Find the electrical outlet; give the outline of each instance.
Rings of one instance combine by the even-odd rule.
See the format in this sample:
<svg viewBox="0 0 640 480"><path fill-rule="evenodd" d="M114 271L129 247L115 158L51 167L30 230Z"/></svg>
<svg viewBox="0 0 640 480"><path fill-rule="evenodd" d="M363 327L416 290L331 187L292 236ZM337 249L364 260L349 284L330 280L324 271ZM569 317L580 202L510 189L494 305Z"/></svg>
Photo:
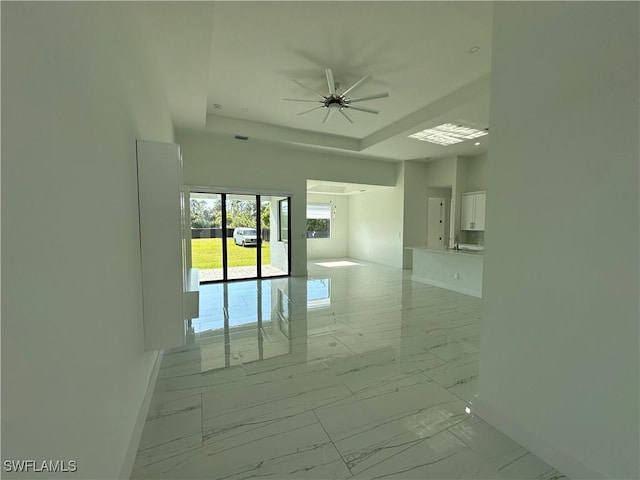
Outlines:
<svg viewBox="0 0 640 480"><path fill-rule="evenodd" d="M455 280L459 280L459 273L457 272L455 273L454 274L454 278Z"/></svg>

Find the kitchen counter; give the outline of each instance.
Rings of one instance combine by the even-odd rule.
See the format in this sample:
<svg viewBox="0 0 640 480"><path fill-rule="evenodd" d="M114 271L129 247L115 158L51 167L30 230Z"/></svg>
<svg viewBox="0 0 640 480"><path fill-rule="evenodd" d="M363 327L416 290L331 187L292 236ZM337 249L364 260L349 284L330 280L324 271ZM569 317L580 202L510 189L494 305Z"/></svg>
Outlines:
<svg viewBox="0 0 640 480"><path fill-rule="evenodd" d="M482 250L450 249L436 249L428 247L422 246L414 246L410 247L405 247L406 249L415 250L421 250L438 253L447 254L469 255L478 256L482 256L483 252Z"/></svg>
<svg viewBox="0 0 640 480"><path fill-rule="evenodd" d="M412 280L480 298L482 297L483 251L450 250L436 249L420 246L405 248L413 250L413 269Z"/></svg>

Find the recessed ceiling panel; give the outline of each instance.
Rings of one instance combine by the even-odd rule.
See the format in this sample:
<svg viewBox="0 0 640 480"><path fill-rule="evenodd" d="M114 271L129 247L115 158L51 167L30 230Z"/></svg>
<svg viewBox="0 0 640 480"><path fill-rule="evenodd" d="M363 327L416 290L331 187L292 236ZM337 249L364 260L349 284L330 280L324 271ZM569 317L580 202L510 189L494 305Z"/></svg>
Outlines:
<svg viewBox="0 0 640 480"><path fill-rule="evenodd" d="M490 3L475 2L458 5L454 2L222 2L214 4L209 102L223 105L223 110L209 110L213 114L289 127L361 138L489 72L490 30ZM313 93L292 81L294 79L321 93L328 93L325 68L332 68L334 80L342 90L369 73L372 79L361 86L358 95L389 91L390 97L368 101L366 106L381 112L377 115L351 111L354 121L353 125L339 115L326 124L322 123L325 112L319 110L301 117L296 114L305 109L282 98L316 99ZM481 46L477 53L469 54L472 46Z"/></svg>
<svg viewBox="0 0 640 480"><path fill-rule="evenodd" d="M433 119L428 107L435 104L438 117L470 101L463 95L455 105L456 93L490 76L492 2L365 1L295 2L248 2L214 1L201 8L188 6L193 2L141 2L140 7L149 19L149 42L165 72L165 82L176 128L200 128L223 135L245 134L252 141L282 142L295 147L327 149L358 155L397 160L430 156L434 150L423 141L412 147L395 138ZM326 96L331 91L326 71L330 68L333 84L338 94L366 75L371 77L350 94L361 97L388 91L389 97L373 98L357 105L370 111L350 109L349 115L353 122L336 112L323 122L327 115L325 107L298 116L320 98L314 91ZM309 99L309 103L284 101L284 98ZM462 145L446 152L452 155L468 147ZM452 113L444 122L456 120ZM171 38L169 44L157 38ZM488 114L479 123L488 123Z"/></svg>

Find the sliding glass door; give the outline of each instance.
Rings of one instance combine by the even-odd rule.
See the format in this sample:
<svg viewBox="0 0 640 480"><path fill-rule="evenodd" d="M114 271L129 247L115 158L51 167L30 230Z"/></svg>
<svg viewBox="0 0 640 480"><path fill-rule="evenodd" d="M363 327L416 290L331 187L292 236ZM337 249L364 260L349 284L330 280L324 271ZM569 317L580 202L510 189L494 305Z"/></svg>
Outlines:
<svg viewBox="0 0 640 480"><path fill-rule="evenodd" d="M200 282L209 282L285 276L290 275L290 238L288 226L288 214L290 203L290 197L286 196L261 195L191 191L190 196L191 220L191 266L200 270Z"/></svg>
<svg viewBox="0 0 640 480"><path fill-rule="evenodd" d="M262 249L261 237L258 233L258 196L228 194L225 201L227 226L226 231L227 235L226 240L227 280L258 278L258 257L261 253Z"/></svg>
<svg viewBox="0 0 640 480"><path fill-rule="evenodd" d="M191 241L191 264L193 268L198 268L201 282L219 281L223 280L223 271L224 256L222 247L225 234L222 227L223 210L222 194L217 194L202 192L190 192Z"/></svg>
<svg viewBox="0 0 640 480"><path fill-rule="evenodd" d="M290 201L290 197L274 196L261 196L261 219L263 244L268 248L262 250L261 265L261 278L289 275L290 255L290 242L288 213L284 218L281 214L284 205L285 210L288 212Z"/></svg>

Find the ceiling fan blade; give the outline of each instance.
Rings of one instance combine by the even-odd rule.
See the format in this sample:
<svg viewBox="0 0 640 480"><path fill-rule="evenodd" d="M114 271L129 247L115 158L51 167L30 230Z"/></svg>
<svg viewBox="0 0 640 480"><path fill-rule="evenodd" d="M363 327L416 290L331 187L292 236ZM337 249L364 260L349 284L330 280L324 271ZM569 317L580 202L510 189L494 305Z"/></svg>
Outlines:
<svg viewBox="0 0 640 480"><path fill-rule="evenodd" d="M361 85L371 78L371 74L367 74L355 83L345 91L342 94L343 97L347 95L347 94Z"/></svg>
<svg viewBox="0 0 640 480"><path fill-rule="evenodd" d="M351 123L354 123L352 119L346 112L344 108L340 108L339 110L342 115Z"/></svg>
<svg viewBox="0 0 640 480"><path fill-rule="evenodd" d="M355 110L361 111L373 114L379 114L379 111L363 107L349 105L348 109L349 108Z"/></svg>
<svg viewBox="0 0 640 480"><path fill-rule="evenodd" d="M325 69L326 76L330 95L334 95L335 93L335 84L332 71L331 69Z"/></svg>
<svg viewBox="0 0 640 480"><path fill-rule="evenodd" d="M306 89L312 92L321 97L326 98L324 95L309 87L294 79L291 79L293 82Z"/></svg>
<svg viewBox="0 0 640 480"><path fill-rule="evenodd" d="M325 108L324 105L322 105L318 107L315 107L311 109L298 113L297 115L302 115L318 109Z"/></svg>
<svg viewBox="0 0 640 480"><path fill-rule="evenodd" d="M367 95L359 97L355 97L348 99L344 99L349 103L358 102L368 100L387 97L389 96L389 92L384 92L386 93L383 93Z"/></svg>
<svg viewBox="0 0 640 480"><path fill-rule="evenodd" d="M316 100L300 99L287 98L283 98L284 101L304 102L322 103L324 101L320 100Z"/></svg>
<svg viewBox="0 0 640 480"><path fill-rule="evenodd" d="M325 115L324 119L323 119L322 123L326 123L329 118L330 118L332 114L334 109L330 108L327 108L327 112Z"/></svg>

